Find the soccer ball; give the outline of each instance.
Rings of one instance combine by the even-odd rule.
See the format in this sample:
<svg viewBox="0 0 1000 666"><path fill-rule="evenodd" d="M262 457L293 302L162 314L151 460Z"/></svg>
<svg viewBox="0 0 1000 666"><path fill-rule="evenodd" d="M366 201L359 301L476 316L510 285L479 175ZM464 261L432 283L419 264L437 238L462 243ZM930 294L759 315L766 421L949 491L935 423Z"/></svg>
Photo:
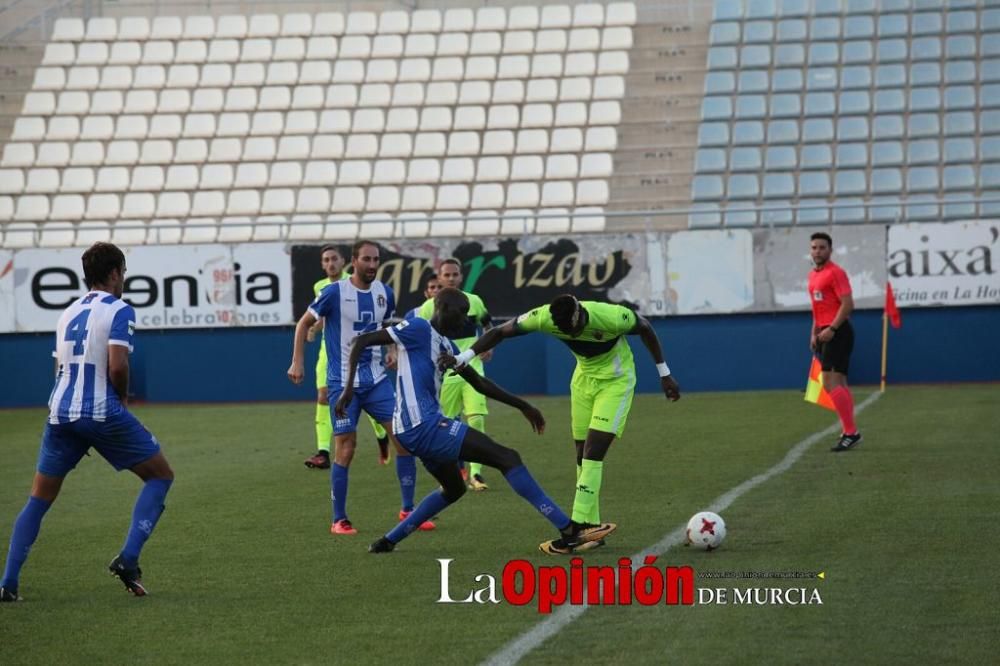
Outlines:
<svg viewBox="0 0 1000 666"><path fill-rule="evenodd" d="M687 544L699 549L709 551L716 549L721 545L726 535L726 526L722 517L712 512L704 511L695 514L689 521L687 527Z"/></svg>

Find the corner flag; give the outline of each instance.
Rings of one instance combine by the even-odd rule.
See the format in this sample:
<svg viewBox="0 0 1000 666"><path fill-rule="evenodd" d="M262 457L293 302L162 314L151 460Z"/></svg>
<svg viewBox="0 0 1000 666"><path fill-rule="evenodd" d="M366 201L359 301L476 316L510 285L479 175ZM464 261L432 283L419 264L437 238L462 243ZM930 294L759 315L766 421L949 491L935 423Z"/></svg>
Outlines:
<svg viewBox="0 0 1000 666"><path fill-rule="evenodd" d="M805 395L805 401L810 402L836 412L836 408L831 397L824 388L822 382L822 374L821 365L818 358L814 356L812 359Z"/></svg>

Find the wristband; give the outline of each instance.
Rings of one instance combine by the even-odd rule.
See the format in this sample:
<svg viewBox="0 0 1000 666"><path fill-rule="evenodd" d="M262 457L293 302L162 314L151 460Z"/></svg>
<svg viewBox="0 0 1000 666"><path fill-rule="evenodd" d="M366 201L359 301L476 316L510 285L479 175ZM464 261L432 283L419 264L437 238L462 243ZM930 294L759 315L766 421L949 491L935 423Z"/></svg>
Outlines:
<svg viewBox="0 0 1000 666"><path fill-rule="evenodd" d="M670 371L669 368L665 362L656 364L656 368L658 372L660 377L666 377L670 375Z"/></svg>
<svg viewBox="0 0 1000 666"><path fill-rule="evenodd" d="M462 352L456 356L456 367L460 367L468 364L475 356L475 352L470 348Z"/></svg>

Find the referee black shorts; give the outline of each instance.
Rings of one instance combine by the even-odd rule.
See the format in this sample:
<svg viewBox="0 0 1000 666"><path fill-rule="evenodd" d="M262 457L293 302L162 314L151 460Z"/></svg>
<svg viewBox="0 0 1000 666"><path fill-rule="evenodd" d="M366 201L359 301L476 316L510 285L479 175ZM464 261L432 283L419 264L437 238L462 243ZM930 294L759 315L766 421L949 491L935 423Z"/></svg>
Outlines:
<svg viewBox="0 0 1000 666"><path fill-rule="evenodd" d="M849 367L850 359L854 344L854 332L850 322L846 320L835 333L833 339L826 343L817 343L816 353L821 363L822 370L836 372L847 375ZM822 327L815 332L820 333Z"/></svg>

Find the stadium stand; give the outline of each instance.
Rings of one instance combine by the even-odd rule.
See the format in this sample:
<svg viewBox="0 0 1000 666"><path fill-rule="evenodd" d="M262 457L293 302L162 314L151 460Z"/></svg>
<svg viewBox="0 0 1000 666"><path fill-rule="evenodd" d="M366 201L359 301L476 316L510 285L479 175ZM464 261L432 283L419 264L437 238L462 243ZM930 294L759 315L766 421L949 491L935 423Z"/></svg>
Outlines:
<svg viewBox="0 0 1000 666"><path fill-rule="evenodd" d="M804 0L734 0L714 3L691 195L696 212L689 216L690 227L701 227L949 220L996 214L998 203L976 202L995 192L1000 131L1000 87L997 83L1000 48L1000 7L972 0L851 0L823 2Z"/></svg>
<svg viewBox="0 0 1000 666"><path fill-rule="evenodd" d="M375 13L367 11L141 18L57 19L0 159L0 218L6 247L40 244L63 246L106 237L124 243L240 241L289 238L305 240L361 234L382 238L463 233L604 230L638 9L633 2L598 4L432 9Z"/></svg>

